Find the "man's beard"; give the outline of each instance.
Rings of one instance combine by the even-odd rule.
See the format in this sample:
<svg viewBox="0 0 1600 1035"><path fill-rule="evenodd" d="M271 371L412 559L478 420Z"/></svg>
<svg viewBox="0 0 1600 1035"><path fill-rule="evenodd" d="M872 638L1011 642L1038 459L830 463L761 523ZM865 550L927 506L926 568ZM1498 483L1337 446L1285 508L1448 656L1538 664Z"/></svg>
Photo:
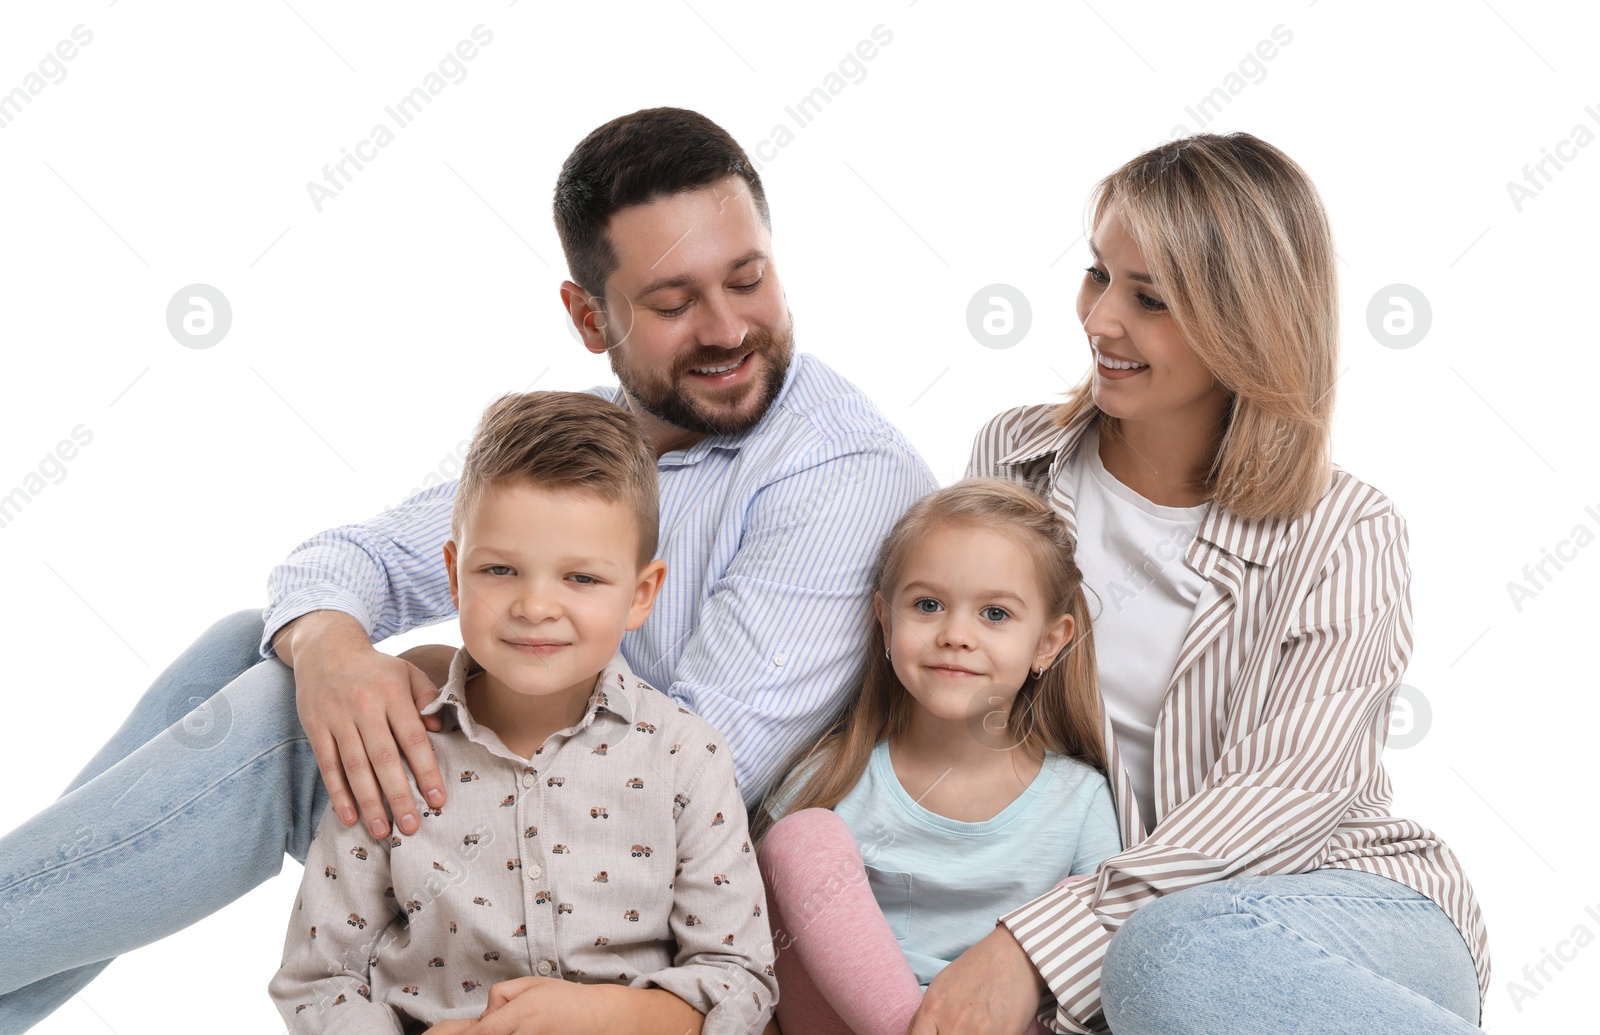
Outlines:
<svg viewBox="0 0 1600 1035"><path fill-rule="evenodd" d="M712 435L734 434L749 429L762 419L780 392L793 354L792 317L788 328L778 337L753 329L748 332L740 349L710 348L697 350L678 357L667 379L633 369L622 358L623 348L613 343L608 353L611 368L629 397L644 410L660 421L693 433ZM738 402L753 394L759 395L759 404L747 414L727 413L701 406L682 387L691 369L724 366L735 356L747 355L767 360L764 373L739 387Z"/></svg>

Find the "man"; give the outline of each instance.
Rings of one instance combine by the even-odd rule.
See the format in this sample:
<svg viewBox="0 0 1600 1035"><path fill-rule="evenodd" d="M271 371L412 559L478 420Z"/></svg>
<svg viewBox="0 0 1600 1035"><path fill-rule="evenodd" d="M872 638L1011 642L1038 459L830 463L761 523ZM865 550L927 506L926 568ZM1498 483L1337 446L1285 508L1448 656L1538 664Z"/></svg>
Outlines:
<svg viewBox="0 0 1600 1035"><path fill-rule="evenodd" d="M867 639L869 568L879 540L907 505L935 485L925 463L859 391L814 359L793 352L791 319L778 278L763 187L745 153L720 127L692 111L654 108L615 120L585 137L565 163L556 186L555 216L573 279L561 285L561 298L587 349L607 356L621 388L593 390L640 414L658 455L665 586L651 620L622 641L632 669L717 726L729 743L746 801L756 801L790 755L816 735L847 694ZM82 988L116 955L198 921L279 871L285 850L301 861L323 808L331 804L346 825L360 820L375 837L415 831L419 820L407 769L430 810L449 800L417 708L435 696L445 653L429 647L391 658L372 646L388 636L453 616L440 550L449 535L453 483L423 492L371 521L325 532L302 545L272 573L266 614L242 613L219 622L160 676L120 730L55 804L1 840L0 1030L24 1030ZM168 729L173 703L198 695L208 700ZM71 936L85 915L96 916L93 939Z"/></svg>

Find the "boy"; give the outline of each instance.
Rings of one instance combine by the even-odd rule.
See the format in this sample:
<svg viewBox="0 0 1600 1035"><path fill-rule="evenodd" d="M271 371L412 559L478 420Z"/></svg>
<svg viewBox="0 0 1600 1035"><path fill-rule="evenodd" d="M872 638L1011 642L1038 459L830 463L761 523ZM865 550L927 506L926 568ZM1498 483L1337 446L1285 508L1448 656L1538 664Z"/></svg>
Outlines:
<svg viewBox="0 0 1600 1035"><path fill-rule="evenodd" d="M271 995L293 1031L477 1032L473 1019L495 1012L484 1031L518 1030L519 1019L551 1032L757 1033L770 1016L776 993L764 899L729 752L714 728L634 676L617 649L623 634L648 618L666 571L655 555L659 506L655 456L632 414L589 394L541 392L503 397L487 409L465 463L444 555L464 643L437 698L422 711L445 719L445 731L429 736L453 790L447 806L425 810L419 830L376 839L327 810L306 861L305 874Z"/></svg>

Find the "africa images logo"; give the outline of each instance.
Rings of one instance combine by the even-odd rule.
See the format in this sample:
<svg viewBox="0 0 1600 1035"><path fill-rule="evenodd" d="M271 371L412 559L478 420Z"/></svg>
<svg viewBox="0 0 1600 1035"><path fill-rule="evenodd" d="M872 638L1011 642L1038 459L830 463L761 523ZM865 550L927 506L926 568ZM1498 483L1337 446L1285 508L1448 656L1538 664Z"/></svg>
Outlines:
<svg viewBox="0 0 1600 1035"><path fill-rule="evenodd" d="M471 39L463 39L437 63L437 71L428 72L420 84L393 104L385 106L384 111L395 128L383 122L376 123L367 136L350 148L341 148L341 160L323 165L323 183L308 181L305 188L314 207L319 214L325 202L338 197L354 179L356 172L360 172L397 138L396 129L405 129L417 119L425 108L450 85L464 82L468 75L466 64L477 57L481 48L489 45L494 40L494 33L480 23L471 30Z"/></svg>

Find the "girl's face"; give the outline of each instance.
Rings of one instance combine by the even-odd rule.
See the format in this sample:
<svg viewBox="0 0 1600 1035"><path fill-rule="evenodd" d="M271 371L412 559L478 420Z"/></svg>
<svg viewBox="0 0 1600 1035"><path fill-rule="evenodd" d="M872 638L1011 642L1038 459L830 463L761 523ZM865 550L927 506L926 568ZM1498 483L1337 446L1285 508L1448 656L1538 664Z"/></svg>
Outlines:
<svg viewBox="0 0 1600 1035"><path fill-rule="evenodd" d="M1154 283L1142 254L1123 224L1120 206L1111 204L1088 241L1095 262L1086 271L1077 299L1077 311L1091 347L1095 375L1092 387L1094 403L1104 412L1121 420L1137 421L1187 414L1209 423L1221 418L1229 395L1194 353L1166 307L1160 285Z"/></svg>
<svg viewBox="0 0 1600 1035"><path fill-rule="evenodd" d="M922 709L941 719L984 722L991 713L1007 714L1012 700L1032 669L1048 666L1073 635L1071 616L1051 614L1035 575L1032 555L1013 537L982 528L938 527L910 549L891 596L874 600L896 675Z"/></svg>

